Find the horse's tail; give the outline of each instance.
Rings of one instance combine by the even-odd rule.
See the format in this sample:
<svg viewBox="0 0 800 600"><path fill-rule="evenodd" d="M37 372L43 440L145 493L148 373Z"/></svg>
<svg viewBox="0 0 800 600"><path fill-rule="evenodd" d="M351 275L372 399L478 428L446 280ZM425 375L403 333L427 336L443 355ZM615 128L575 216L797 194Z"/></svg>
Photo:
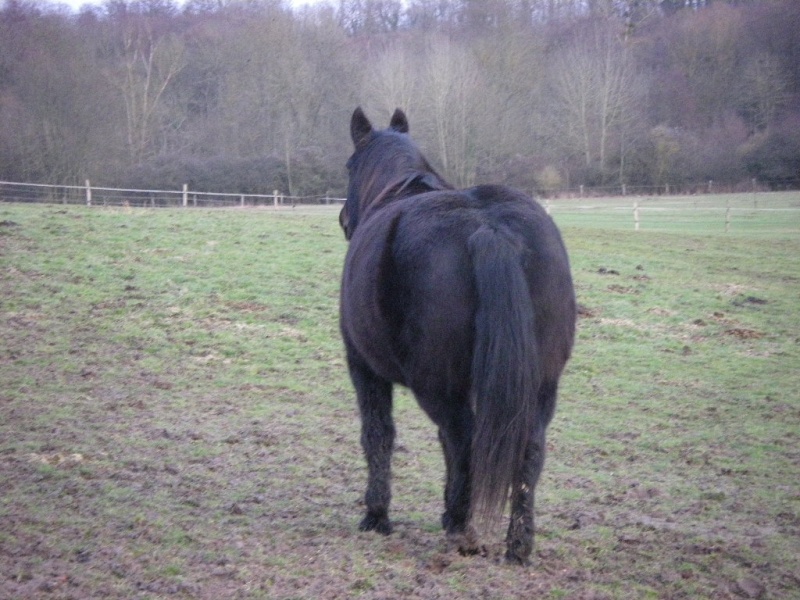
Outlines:
<svg viewBox="0 0 800 600"><path fill-rule="evenodd" d="M477 300L472 368L472 398L475 408L475 427L472 444L471 487L473 513L480 519L490 522L502 516L515 473L521 473L528 439L533 429L534 409L540 381L538 356L534 324L535 316L529 288L521 263L520 246L507 230L482 226L469 238L469 248L474 270Z"/></svg>

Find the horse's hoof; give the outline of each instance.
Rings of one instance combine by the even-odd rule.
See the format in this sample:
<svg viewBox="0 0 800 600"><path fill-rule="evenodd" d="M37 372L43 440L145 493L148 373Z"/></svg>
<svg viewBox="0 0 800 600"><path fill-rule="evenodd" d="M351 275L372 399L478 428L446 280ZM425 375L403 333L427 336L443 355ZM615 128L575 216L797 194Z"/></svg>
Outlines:
<svg viewBox="0 0 800 600"><path fill-rule="evenodd" d="M486 548L480 544L476 531L472 526L467 526L465 530L461 531L447 533L447 539L449 547L455 547L462 556L486 555Z"/></svg>
<svg viewBox="0 0 800 600"><path fill-rule="evenodd" d="M507 563L511 565L527 567L530 566L531 562L529 556L525 555L519 554L509 549L506 553L505 558Z"/></svg>
<svg viewBox="0 0 800 600"><path fill-rule="evenodd" d="M451 531L456 528L455 521L451 515L449 511L445 511L441 517L442 528L446 531Z"/></svg>
<svg viewBox="0 0 800 600"><path fill-rule="evenodd" d="M387 516L383 515L379 516L367 514L358 527L362 531L374 531L383 535L388 535L392 533L392 525Z"/></svg>

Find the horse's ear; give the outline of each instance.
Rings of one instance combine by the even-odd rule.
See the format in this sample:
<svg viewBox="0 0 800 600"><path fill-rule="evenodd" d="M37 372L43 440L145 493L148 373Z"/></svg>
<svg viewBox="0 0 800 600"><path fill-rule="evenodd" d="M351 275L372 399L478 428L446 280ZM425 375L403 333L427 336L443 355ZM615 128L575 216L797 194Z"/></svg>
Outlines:
<svg viewBox="0 0 800 600"><path fill-rule="evenodd" d="M354 144L357 148L364 143L373 130L372 126L362 109L359 107L354 110L351 120L351 137Z"/></svg>
<svg viewBox="0 0 800 600"><path fill-rule="evenodd" d="M390 124L390 128L395 131L406 134L409 132L409 126L407 118L405 114L401 109L397 108L394 113L391 119Z"/></svg>

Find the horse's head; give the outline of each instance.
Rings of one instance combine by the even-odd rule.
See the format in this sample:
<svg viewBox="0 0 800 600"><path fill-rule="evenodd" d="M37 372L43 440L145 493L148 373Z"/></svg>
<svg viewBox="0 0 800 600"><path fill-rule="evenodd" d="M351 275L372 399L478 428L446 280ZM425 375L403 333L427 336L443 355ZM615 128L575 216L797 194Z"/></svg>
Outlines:
<svg viewBox="0 0 800 600"><path fill-rule="evenodd" d="M435 189L451 188L432 168L408 134L409 126L407 118L402 109L395 110L388 129L376 131L360 107L354 111L351 121L351 136L355 149L347 164L349 175L348 195L340 214L340 223L345 233L346 239L350 239L362 216L372 207L387 199Z"/></svg>

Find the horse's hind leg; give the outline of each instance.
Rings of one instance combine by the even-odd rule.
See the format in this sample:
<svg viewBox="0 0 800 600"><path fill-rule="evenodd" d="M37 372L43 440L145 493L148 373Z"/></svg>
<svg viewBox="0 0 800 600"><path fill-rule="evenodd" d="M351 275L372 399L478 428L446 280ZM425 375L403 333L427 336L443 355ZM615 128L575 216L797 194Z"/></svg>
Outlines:
<svg viewBox="0 0 800 600"><path fill-rule="evenodd" d="M479 551L477 536L470 523L471 516L470 497L470 459L473 419L472 411L466 406L440 423L439 438L444 452L446 467L445 511L442 517L442 524L451 542L458 546L459 551L464 554L473 554Z"/></svg>
<svg viewBox="0 0 800 600"><path fill-rule="evenodd" d="M535 485L544 457L544 430L540 433L533 433L526 449L523 471L520 477L516 477L512 485L510 522L507 535L507 545L506 558L508 562L518 564L528 564L533 547L534 535L534 518L533 514Z"/></svg>
<svg viewBox="0 0 800 600"><path fill-rule="evenodd" d="M359 359L348 356L351 378L356 389L362 424L361 441L368 468L368 482L365 498L367 512L360 524L361 531L374 531L386 535L391 533L392 527L388 514L391 497L391 457L395 434L395 430L392 417L392 383L376 375Z"/></svg>
<svg viewBox="0 0 800 600"><path fill-rule="evenodd" d="M519 564L528 565L534 542L534 512L535 488L544 464L546 448L545 432L554 412L556 398L557 384L545 382L541 387L538 396L534 429L531 433L525 453L522 471L515 476L512 486L511 499L511 514L507 537L507 547L506 558L508 562Z"/></svg>

